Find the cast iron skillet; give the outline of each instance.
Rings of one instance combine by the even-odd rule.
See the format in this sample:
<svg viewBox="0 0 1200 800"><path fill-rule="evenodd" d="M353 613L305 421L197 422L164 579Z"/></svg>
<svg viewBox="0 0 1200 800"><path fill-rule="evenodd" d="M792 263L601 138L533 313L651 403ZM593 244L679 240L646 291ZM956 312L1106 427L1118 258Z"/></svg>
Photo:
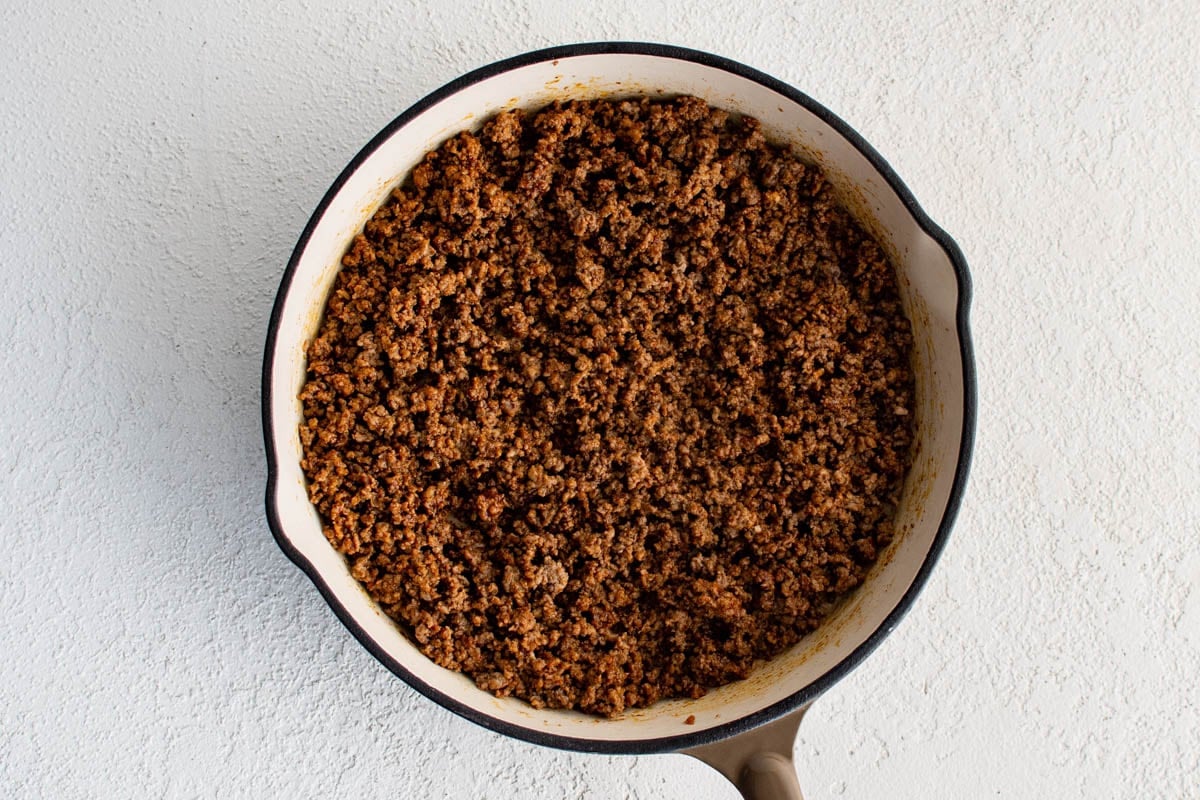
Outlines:
<svg viewBox="0 0 1200 800"><path fill-rule="evenodd" d="M307 574L348 630L390 670L431 700L493 731L547 746L609 754L684 752L708 762L735 783L746 797L800 797L791 757L798 721L813 700L863 660L911 608L945 544L963 494L974 435L975 383L967 317L971 287L966 264L955 242L926 216L900 178L862 137L824 107L787 84L731 60L679 47L636 43L595 43L559 47L518 56L471 72L427 96L391 122L358 153L324 196L302 233L283 276L268 330L263 373L263 419L268 467L267 517L280 548ZM917 377L917 447L896 519L898 535L858 590L838 606L824 625L785 653L756 668L748 679L716 689L698 700L670 700L605 720L568 711L536 710L519 700L490 696L462 675L442 669L424 657L366 595L322 533L320 521L306 494L297 429L302 414L297 395L304 379L304 347L316 331L327 293L347 244L422 155L448 137L507 107L538 107L555 99L684 94L694 94L717 106L758 117L769 137L793 144L805 158L820 164L845 203L887 248L895 264L904 304L915 333L914 369Z"/></svg>

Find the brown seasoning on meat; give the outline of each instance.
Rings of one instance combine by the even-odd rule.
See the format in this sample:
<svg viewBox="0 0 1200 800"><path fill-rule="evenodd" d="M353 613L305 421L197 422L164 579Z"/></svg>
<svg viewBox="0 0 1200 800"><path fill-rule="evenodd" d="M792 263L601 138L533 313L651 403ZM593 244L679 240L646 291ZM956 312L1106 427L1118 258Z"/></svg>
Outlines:
<svg viewBox="0 0 1200 800"><path fill-rule="evenodd" d="M836 202L820 171L765 140L755 119L733 117L695 98L557 103L537 113L507 112L433 150L369 222L345 255L317 337L308 348L308 379L302 391L304 470L328 539L347 559L354 576L428 657L500 696L515 695L538 707L573 708L608 716L667 697L691 697L747 675L756 660L774 656L817 627L835 599L857 586L892 533L891 521L912 443L911 330L898 301L895 274L883 252Z"/></svg>

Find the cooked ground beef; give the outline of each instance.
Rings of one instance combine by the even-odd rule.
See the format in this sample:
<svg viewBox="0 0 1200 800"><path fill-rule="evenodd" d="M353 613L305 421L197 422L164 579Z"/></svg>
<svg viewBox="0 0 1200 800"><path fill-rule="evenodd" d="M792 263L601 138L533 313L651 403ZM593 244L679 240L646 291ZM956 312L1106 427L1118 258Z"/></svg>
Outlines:
<svg viewBox="0 0 1200 800"><path fill-rule="evenodd" d="M769 659L817 627L835 599L857 586L892 533L891 520L912 443L911 331L898 300L895 274L884 254L835 200L819 169L765 139L756 120L731 116L695 98L557 103L537 113L505 112L431 152L368 223L344 256L318 335L308 348L308 379L302 390L304 469L327 536L371 595L428 657L498 695L516 695L532 704L611 715L670 696L692 696L747 675L756 659Z"/></svg>

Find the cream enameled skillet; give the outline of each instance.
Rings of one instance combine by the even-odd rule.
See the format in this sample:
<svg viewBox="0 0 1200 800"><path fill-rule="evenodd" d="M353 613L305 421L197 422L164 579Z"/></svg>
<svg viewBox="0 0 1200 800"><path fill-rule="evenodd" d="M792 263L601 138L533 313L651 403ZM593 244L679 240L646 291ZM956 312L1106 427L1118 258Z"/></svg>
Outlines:
<svg viewBox="0 0 1200 800"><path fill-rule="evenodd" d="M599 43L567 46L526 54L476 70L439 89L399 116L364 147L335 181L305 227L281 281L267 336L263 378L263 416L269 474L266 502L269 524L281 548L311 578L339 618L382 663L419 692L456 713L497 732L547 746L608 754L637 754L683 751L706 761L735 782L746 797L801 797L790 757L799 719L812 701L866 657L910 609L943 547L962 497L973 438L975 406L974 374L967 321L970 287L966 264L955 242L926 216L903 183L876 151L831 112L792 87L741 64L696 51L653 44ZM769 138L792 143L805 158L818 163L856 216L885 244L896 266L904 305L914 327L917 386L917 447L898 512L896 537L861 587L839 606L821 628L778 657L757 667L748 679L716 689L700 699L665 701L609 719L556 710L537 710L517 699L493 697L462 675L441 668L421 654L367 596L323 534L318 515L307 498L297 428L302 412L297 396L305 375L305 345L315 335L327 294L349 241L423 155L448 137L506 108L536 108L557 99L693 94L716 106L760 119Z"/></svg>

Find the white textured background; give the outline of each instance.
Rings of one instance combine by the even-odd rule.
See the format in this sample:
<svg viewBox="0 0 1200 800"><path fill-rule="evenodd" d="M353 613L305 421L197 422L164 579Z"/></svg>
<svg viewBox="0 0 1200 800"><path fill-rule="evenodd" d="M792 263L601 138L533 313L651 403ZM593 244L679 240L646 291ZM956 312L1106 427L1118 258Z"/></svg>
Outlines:
<svg viewBox="0 0 1200 800"><path fill-rule="evenodd" d="M726 54L790 81L842 115L887 157L933 217L959 240L973 270L980 397L978 446L967 501L945 557L912 614L862 667L832 690L806 719L796 756L809 798L1200 798L1200 179L1200 12L1195 4L953 2L915 12L896 5L696 1L672 10L652 2L556 3L342 2L277 11L252 2L213 2L204 12L114 1L9 0L0 11L0 644L0 797L257 797L734 798L713 771L685 757L608 758L552 752L492 735L421 699L361 650L272 541L264 521L258 374L270 303L293 242L328 184L369 137L414 100L466 70L525 50L569 41L628 38L668 41Z"/></svg>

